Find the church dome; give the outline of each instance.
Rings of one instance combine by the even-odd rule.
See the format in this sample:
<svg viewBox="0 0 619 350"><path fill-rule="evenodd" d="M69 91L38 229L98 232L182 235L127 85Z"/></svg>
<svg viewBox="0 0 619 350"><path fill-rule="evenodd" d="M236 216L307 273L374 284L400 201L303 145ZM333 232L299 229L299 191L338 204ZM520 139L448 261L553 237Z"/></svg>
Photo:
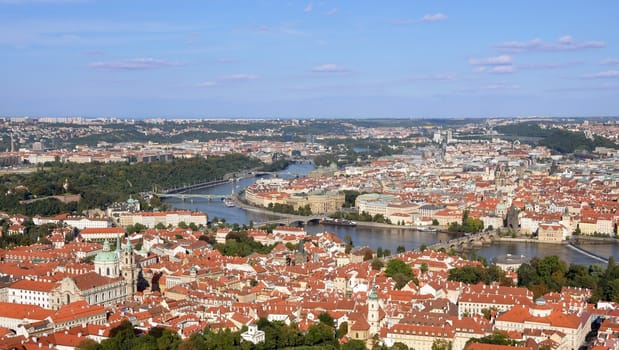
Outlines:
<svg viewBox="0 0 619 350"><path fill-rule="evenodd" d="M108 241L106 240L104 243L103 247L103 251L99 253L95 256L94 262L97 264L102 263L115 263L119 261L119 258L117 253L113 251L110 251L110 246Z"/></svg>
<svg viewBox="0 0 619 350"><path fill-rule="evenodd" d="M114 252L99 252L95 257L94 263L105 263L116 262L119 260L117 254Z"/></svg>

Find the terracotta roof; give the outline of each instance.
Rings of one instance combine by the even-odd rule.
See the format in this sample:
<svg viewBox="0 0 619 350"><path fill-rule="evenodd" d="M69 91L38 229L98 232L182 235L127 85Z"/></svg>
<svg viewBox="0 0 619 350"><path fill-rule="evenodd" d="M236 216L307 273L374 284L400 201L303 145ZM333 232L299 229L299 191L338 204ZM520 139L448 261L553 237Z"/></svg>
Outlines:
<svg viewBox="0 0 619 350"><path fill-rule="evenodd" d="M72 277L73 280L77 286L81 291L86 290L97 287L117 282L123 280L120 278L111 278L99 275L95 272L90 272L88 273Z"/></svg>
<svg viewBox="0 0 619 350"><path fill-rule="evenodd" d="M41 281L37 281L22 279L12 284L9 288L17 289L35 291L50 292L54 287L57 283Z"/></svg>

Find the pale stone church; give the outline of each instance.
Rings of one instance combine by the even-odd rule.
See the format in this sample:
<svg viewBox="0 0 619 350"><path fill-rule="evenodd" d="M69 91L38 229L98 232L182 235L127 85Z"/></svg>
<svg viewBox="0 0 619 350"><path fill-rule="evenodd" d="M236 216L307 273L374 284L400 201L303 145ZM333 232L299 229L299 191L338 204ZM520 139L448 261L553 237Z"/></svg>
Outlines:
<svg viewBox="0 0 619 350"><path fill-rule="evenodd" d="M138 267L135 261L135 253L129 240L123 250L118 236L115 250L111 251L109 242L105 240L103 251L97 254L94 261L94 271L73 277L66 277L52 290L52 309L58 309L63 305L80 300L85 300L91 305L99 304L106 306L121 302L133 296L136 291L138 272Z"/></svg>

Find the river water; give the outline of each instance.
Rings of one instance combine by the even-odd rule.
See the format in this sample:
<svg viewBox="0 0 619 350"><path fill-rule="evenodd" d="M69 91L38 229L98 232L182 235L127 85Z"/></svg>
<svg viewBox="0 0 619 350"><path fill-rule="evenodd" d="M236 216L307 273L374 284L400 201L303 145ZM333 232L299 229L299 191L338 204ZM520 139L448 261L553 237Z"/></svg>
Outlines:
<svg viewBox="0 0 619 350"><path fill-rule="evenodd" d="M398 246L403 246L408 250L418 248L423 244L428 245L458 237L450 233L435 233L421 232L406 228L348 227L316 224L305 226L306 231L313 234L327 231L332 232L343 239L349 234L356 246L368 246L374 249L381 247L395 252ZM475 252L490 261L496 256L506 254L544 257L550 255L555 255L567 262L587 265L596 264L600 262L564 245L514 242L498 242L488 246L479 247ZM175 208L206 212L210 220L223 218L228 223L247 224L251 222L262 222L279 218L273 215L248 211L235 207L228 207L220 200L193 199L183 201L177 198L164 199ZM217 194L224 194L236 193L256 181L256 178L246 178L234 183L228 183L206 189L196 190L192 193ZM612 256L619 261L619 244L585 244L580 246L584 249L604 257ZM313 164L293 164L281 173L280 177L304 176L314 169Z"/></svg>

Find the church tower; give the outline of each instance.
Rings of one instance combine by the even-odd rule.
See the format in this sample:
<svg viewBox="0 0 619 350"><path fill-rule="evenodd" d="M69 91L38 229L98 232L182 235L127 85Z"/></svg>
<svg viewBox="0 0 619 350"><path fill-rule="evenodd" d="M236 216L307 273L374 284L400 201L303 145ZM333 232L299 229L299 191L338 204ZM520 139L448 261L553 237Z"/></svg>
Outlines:
<svg viewBox="0 0 619 350"><path fill-rule="evenodd" d="M121 276L127 282L126 289L126 294L127 298L132 297L135 293L137 289L137 285L138 269L135 260L135 255L133 251L133 248L129 239L127 239L127 243L124 249L123 249L120 263L121 267Z"/></svg>
<svg viewBox="0 0 619 350"><path fill-rule="evenodd" d="M374 286L371 291L368 295L368 310L367 321L370 326L369 336L372 336L379 333L380 328L379 325L379 299Z"/></svg>

